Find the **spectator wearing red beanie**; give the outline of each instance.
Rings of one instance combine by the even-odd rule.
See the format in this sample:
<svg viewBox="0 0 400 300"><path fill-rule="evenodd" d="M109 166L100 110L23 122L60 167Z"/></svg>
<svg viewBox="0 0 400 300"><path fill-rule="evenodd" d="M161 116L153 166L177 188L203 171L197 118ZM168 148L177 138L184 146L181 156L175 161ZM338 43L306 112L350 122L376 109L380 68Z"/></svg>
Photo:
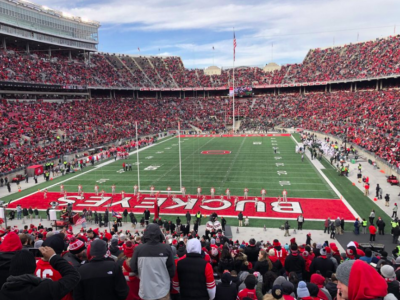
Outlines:
<svg viewBox="0 0 400 300"><path fill-rule="evenodd" d="M18 235L14 232L9 232L4 238L3 242L0 245L0 286L2 286L6 281L9 275L9 271L11 259L12 259L18 250L19 252L22 248L22 244L20 239Z"/></svg>

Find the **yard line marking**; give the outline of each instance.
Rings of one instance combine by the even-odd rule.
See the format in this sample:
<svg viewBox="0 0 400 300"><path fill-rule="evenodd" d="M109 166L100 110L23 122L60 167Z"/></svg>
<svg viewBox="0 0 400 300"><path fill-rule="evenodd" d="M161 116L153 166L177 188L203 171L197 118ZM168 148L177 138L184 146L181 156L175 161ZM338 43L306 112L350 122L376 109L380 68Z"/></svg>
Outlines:
<svg viewBox="0 0 400 300"><path fill-rule="evenodd" d="M93 171L98 169L97 168L93 168L93 169L83 172L75 176L69 178L65 180L49 186L46 186L44 189L48 189L61 184L62 183L67 182L75 178L76 178ZM147 149L161 144L174 138L175 137L171 137L156 144L153 144L147 147L136 150L129 153L130 154L136 154L137 151L141 152ZM36 192L36 191L32 193L19 198L14 200L9 201L9 203L11 203L15 201L18 201L26 197L33 195L38 192ZM111 159L110 160L104 163L102 163L104 166L110 164L115 163L116 161ZM39 191L42 191L43 189L42 190Z"/></svg>
<svg viewBox="0 0 400 300"><path fill-rule="evenodd" d="M353 207L349 204L345 198L339 191L332 183L328 178L322 171L321 169L317 168L312 159L310 161L320 174L325 180L336 194L339 197L354 216L359 218L361 219L357 212L353 209ZM298 146L299 144L296 139L292 136L291 137ZM310 158L311 155L310 155L309 151L305 151L308 158Z"/></svg>

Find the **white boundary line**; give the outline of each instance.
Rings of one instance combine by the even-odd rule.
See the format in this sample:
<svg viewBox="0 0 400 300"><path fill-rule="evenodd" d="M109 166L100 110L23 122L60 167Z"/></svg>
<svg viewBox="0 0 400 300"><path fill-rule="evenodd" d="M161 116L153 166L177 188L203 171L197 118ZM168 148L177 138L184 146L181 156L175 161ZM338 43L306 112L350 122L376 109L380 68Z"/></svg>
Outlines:
<svg viewBox="0 0 400 300"><path fill-rule="evenodd" d="M361 220L360 216L358 214L347 201L344 197L339 191L331 182L327 177L320 169L316 167L314 163L313 163L311 159L310 161L324 179L328 184L331 188L337 195L342 201L354 216L359 218L359 220ZM292 134L291 137L298 146L299 144ZM305 151L305 152L308 158L309 154L310 156L309 152Z"/></svg>
<svg viewBox="0 0 400 300"><path fill-rule="evenodd" d="M59 182L55 184L45 187L44 189L47 189L61 184L62 183L66 182L83 175L93 171L100 169L95 166L92 169L81 173L75 176L69 178L65 180ZM154 144L151 145L129 153L130 154L134 154L138 151L143 151L155 146L159 145L174 138L175 137L170 137L172 138L166 139L158 143ZM37 191L19 198L11 201L7 203L12 203L16 201L18 201L26 197L28 197L37 193ZM102 163L99 165L97 166L105 166L111 164L115 162L114 160L110 159L109 161ZM40 189L41 192L43 189Z"/></svg>

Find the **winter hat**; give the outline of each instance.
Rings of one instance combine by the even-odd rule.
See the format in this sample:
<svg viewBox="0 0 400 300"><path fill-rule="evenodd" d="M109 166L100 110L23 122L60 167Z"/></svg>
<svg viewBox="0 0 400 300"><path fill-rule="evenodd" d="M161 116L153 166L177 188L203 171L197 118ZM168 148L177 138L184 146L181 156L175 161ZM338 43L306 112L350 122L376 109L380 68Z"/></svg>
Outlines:
<svg viewBox="0 0 400 300"><path fill-rule="evenodd" d="M39 249L42 245L43 244L43 240L37 240L34 245L34 249Z"/></svg>
<svg viewBox="0 0 400 300"><path fill-rule="evenodd" d="M396 279L396 274L393 267L389 265L383 265L380 270L382 275L385 279Z"/></svg>
<svg viewBox="0 0 400 300"><path fill-rule="evenodd" d="M121 241L125 241L126 237L126 235L122 233L121 233L119 237L119 238Z"/></svg>
<svg viewBox="0 0 400 300"><path fill-rule="evenodd" d="M322 288L324 285L325 278L321 275L316 273L311 275L311 279L310 282L317 285L320 288Z"/></svg>
<svg viewBox="0 0 400 300"><path fill-rule="evenodd" d="M4 238L3 242L0 245L0 252L10 252L17 251L22 249L22 244L20 239L18 235L14 232L9 232Z"/></svg>
<svg viewBox="0 0 400 300"><path fill-rule="evenodd" d="M307 285L304 281L300 281L298 284L297 290L297 294L298 298L301 298L310 297L310 294L308 288L307 290Z"/></svg>
<svg viewBox="0 0 400 300"><path fill-rule="evenodd" d="M90 256L92 257L96 257L101 258L99 257L104 257L107 251L107 245L105 241L99 239L95 239L91 244L90 251Z"/></svg>
<svg viewBox="0 0 400 300"><path fill-rule="evenodd" d="M86 249L85 243L81 240L74 237L70 239L69 250L70 253L73 254L77 254L81 252L85 249Z"/></svg>
<svg viewBox="0 0 400 300"><path fill-rule="evenodd" d="M291 244L290 248L292 252L293 251L297 251L298 249L298 248L297 244Z"/></svg>
<svg viewBox="0 0 400 300"><path fill-rule="evenodd" d="M317 285L313 283L307 283L307 288L309 291L311 297L317 297L318 293L319 293L319 289Z"/></svg>
<svg viewBox="0 0 400 300"><path fill-rule="evenodd" d="M56 234L48 238L43 242L42 246L45 247L51 247L55 252L55 253L60 255L64 250L65 246L65 244L63 238L60 234Z"/></svg>
<svg viewBox="0 0 400 300"><path fill-rule="evenodd" d="M274 249L270 249L268 252L268 255L271 256L275 256L275 252Z"/></svg>
<svg viewBox="0 0 400 300"><path fill-rule="evenodd" d="M305 251L302 253L303 257L308 257L309 256L309 252L307 251Z"/></svg>
<svg viewBox="0 0 400 300"><path fill-rule="evenodd" d="M281 245L278 239L274 239L276 240L273 240L273 245L274 247L281 246Z"/></svg>
<svg viewBox="0 0 400 300"><path fill-rule="evenodd" d="M321 243L317 243L316 245L316 249L322 249L322 244Z"/></svg>
<svg viewBox="0 0 400 300"><path fill-rule="evenodd" d="M232 277L230 273L228 272L224 273L223 274L221 280L224 283L230 283L232 279Z"/></svg>
<svg viewBox="0 0 400 300"><path fill-rule="evenodd" d="M212 238L210 242L211 245L215 245L216 242L214 238Z"/></svg>
<svg viewBox="0 0 400 300"><path fill-rule="evenodd" d="M134 256L133 255L134 247L133 248L133 243L131 241L127 241L125 244L125 247L124 252L125 256L130 257Z"/></svg>
<svg viewBox="0 0 400 300"><path fill-rule="evenodd" d="M118 246L118 239L116 239L112 238L111 241L111 246L115 246L114 247Z"/></svg>
<svg viewBox="0 0 400 300"><path fill-rule="evenodd" d="M320 254L320 255L325 256L327 255L327 253L325 249L323 248L322 248L319 250Z"/></svg>
<svg viewBox="0 0 400 300"><path fill-rule="evenodd" d="M357 252L356 248L354 247L356 246L351 246L346 249L346 254L348 258L353 259L354 259Z"/></svg>
<svg viewBox="0 0 400 300"><path fill-rule="evenodd" d="M395 263L396 264L400 264L400 256L396 258Z"/></svg>
<svg viewBox="0 0 400 300"><path fill-rule="evenodd" d="M282 290L284 295L289 295L293 293L294 291L294 287L293 283L292 283L289 281L285 281L280 285L282 286Z"/></svg>
<svg viewBox="0 0 400 300"><path fill-rule="evenodd" d="M336 273L336 276L339 281L345 285L348 286L349 282L350 274L351 269L355 261L356 260L347 260L338 266Z"/></svg>
<svg viewBox="0 0 400 300"><path fill-rule="evenodd" d="M13 257L11 258L9 270L9 274L13 276L17 276L27 274L34 274L34 273L36 269L36 262L33 253L29 251L17 251Z"/></svg>
<svg viewBox="0 0 400 300"><path fill-rule="evenodd" d="M274 299L282 299L283 291L282 286L278 285L274 285L272 288L272 292L271 293Z"/></svg>
<svg viewBox="0 0 400 300"><path fill-rule="evenodd" d="M297 243L296 242L296 240L297 239L294 238L290 239L290 243L293 244Z"/></svg>
<svg viewBox="0 0 400 300"><path fill-rule="evenodd" d="M254 289L256 284L257 284L257 281L254 275L249 274L244 281L245 285L247 289Z"/></svg>
<svg viewBox="0 0 400 300"><path fill-rule="evenodd" d="M273 286L277 285L281 285L288 280L286 278L282 276L278 276L273 283Z"/></svg>
<svg viewBox="0 0 400 300"><path fill-rule="evenodd" d="M285 244L284 248L286 249L284 250L289 250L289 245Z"/></svg>

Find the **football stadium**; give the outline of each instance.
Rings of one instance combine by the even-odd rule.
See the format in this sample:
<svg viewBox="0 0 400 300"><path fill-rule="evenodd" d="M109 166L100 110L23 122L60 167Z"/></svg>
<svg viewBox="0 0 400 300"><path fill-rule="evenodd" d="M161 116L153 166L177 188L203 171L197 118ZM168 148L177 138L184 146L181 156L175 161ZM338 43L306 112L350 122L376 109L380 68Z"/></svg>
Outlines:
<svg viewBox="0 0 400 300"><path fill-rule="evenodd" d="M347 29L308 28L309 32L284 34L286 27L276 29L277 34L248 35L252 22L245 13L242 22L228 22L221 14L220 28L214 13L223 14L219 4L210 4L209 25L203 25L202 7L195 3L198 14L191 19L182 11L196 9L179 2L183 15L167 14L176 9L162 1L139 5L118 1L92 3L59 1L38 3L22 0L0 0L0 299L33 299L37 297L52 299L206 299L322 299L327 300L400 299L400 222L398 218L400 155L398 133L400 106L400 35L396 35L396 26L381 26L374 18L368 28L355 28L353 23L342 23ZM232 0L231 7L243 5L255 13L259 9L284 7L269 2L240 4ZM126 21L120 17L133 9L154 11L143 20L139 14ZM165 52L151 40L159 33L171 44ZM258 42L268 46L268 59L252 54ZM196 35L206 38L207 53L201 44L191 45ZM335 43L355 30L357 35L343 44ZM368 40L359 41L359 31L368 31ZM299 31L306 22L304 16L298 16ZM330 43L325 36L333 32L335 36ZM132 50L128 42L143 45ZM302 5L288 4L293 10ZM355 16L364 20L363 11Z"/></svg>

